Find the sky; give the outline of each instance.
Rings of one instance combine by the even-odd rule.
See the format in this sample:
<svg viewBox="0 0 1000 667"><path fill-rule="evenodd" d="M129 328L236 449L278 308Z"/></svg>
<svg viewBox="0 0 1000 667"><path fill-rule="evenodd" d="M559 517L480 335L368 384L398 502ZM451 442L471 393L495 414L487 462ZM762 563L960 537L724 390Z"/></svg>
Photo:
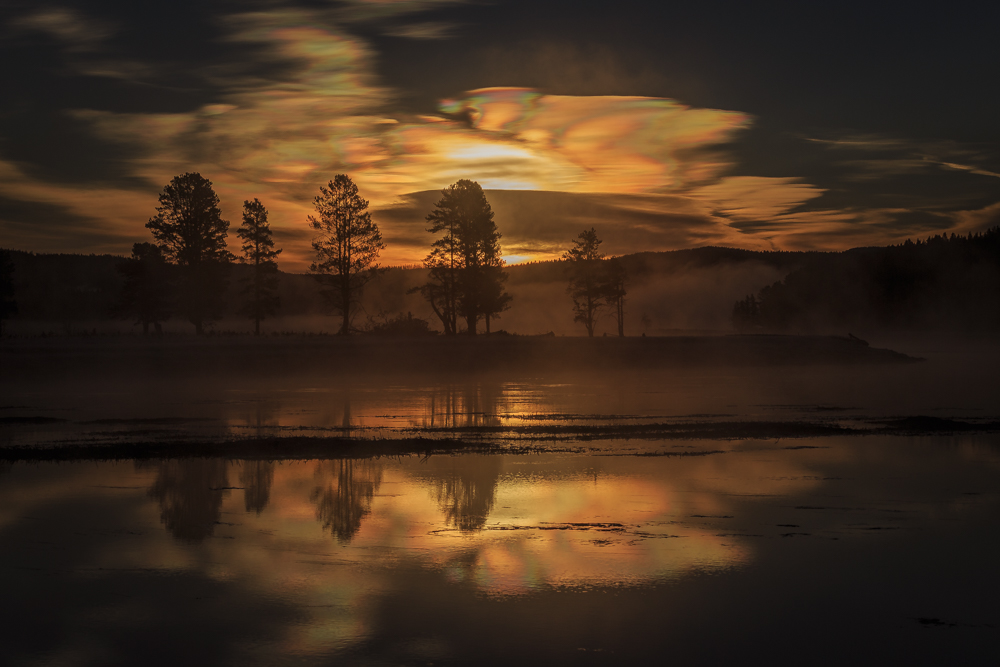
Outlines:
<svg viewBox="0 0 1000 667"><path fill-rule="evenodd" d="M425 220L443 188L464 177L486 188L508 262L557 258L581 230L595 227L609 254L715 245L766 250L836 250L987 229L1000 223L1000 57L995 35L1000 9L996 4L796 3L495 0L180 0L0 1L0 246L37 252L128 253L133 243L152 240L145 227L164 185L175 175L195 170L212 181L231 229L232 250L244 200L259 198L268 208L283 271L305 271L311 259L309 215L320 186L344 172L356 181L388 243L381 260L386 265L419 263L432 242Z"/></svg>

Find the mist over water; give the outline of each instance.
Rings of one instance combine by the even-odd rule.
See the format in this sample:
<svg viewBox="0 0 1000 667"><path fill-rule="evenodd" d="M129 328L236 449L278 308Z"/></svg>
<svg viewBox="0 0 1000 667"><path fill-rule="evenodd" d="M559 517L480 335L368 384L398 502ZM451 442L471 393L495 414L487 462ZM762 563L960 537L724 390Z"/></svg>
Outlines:
<svg viewBox="0 0 1000 667"><path fill-rule="evenodd" d="M781 365L687 365L619 370L588 366L581 357L579 367L496 367L478 372L408 370L390 365L373 372L350 370L332 350L314 342L297 350L283 343L245 346L220 362L214 355L231 345L223 340L196 348L154 345L132 349L132 356L99 341L82 348L54 343L38 348L26 346L15 357L36 360L19 366L12 356L8 365L23 377L0 385L0 441L8 446L83 443L202 441L286 436L383 438L456 437L455 429L475 428L477 437L498 445L530 437L525 428L549 426L611 427L645 424L717 423L763 421L871 428L880 420L924 416L983 424L998 419L1000 356L991 344L928 339L901 341L904 349L926 360L908 363ZM398 344L390 341L383 347L359 347L354 353L384 354ZM573 446L542 438L532 446ZM429 354L441 346L413 348L416 355Z"/></svg>

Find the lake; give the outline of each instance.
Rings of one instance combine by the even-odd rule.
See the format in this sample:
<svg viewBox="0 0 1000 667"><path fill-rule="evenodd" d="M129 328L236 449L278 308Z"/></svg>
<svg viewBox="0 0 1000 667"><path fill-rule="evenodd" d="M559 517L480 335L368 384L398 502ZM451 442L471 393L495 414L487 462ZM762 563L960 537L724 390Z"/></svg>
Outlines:
<svg viewBox="0 0 1000 667"><path fill-rule="evenodd" d="M280 375L89 375L70 367L2 383L0 437L8 462L0 464L0 588L4 593L0 631L4 663L49 665L172 664L610 664L668 661L683 664L996 664L1000 657L1000 521L1000 434L991 426L998 413L995 359L922 349L927 362L899 366L640 369L616 373L496 373L432 378L402 374L373 377L299 372ZM301 437L332 443L323 457L144 456L142 448L186 441L194 446ZM334 438L392 441L412 438L463 442L463 446L416 455L338 456ZM110 443L135 445L136 456L113 460L17 460L16 448L102 447ZM823 427L825 436L747 437L745 425L762 422ZM691 425L733 425L727 437L707 437ZM887 430L884 424L917 415L941 419Z"/></svg>

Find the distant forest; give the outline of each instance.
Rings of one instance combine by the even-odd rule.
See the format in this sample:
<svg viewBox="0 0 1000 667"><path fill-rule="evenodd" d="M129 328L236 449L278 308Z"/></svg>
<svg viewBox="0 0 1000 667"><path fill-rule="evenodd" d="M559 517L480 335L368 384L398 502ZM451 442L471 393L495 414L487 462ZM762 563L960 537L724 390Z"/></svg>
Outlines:
<svg viewBox="0 0 1000 667"><path fill-rule="evenodd" d="M821 331L836 328L914 330L994 331L1000 328L1000 226L985 232L963 236L935 236L923 241L908 241L896 246L859 248L839 253L816 254L784 278L737 302L733 310L733 323L736 330Z"/></svg>
<svg viewBox="0 0 1000 667"><path fill-rule="evenodd" d="M618 258L628 274L626 335L657 334L669 329L728 329L732 301L745 291L748 283L760 288L822 253L762 252L725 248L707 247L680 251L635 253ZM19 310L11 318L11 331L63 334L131 328L133 319L119 310L125 278L119 270L126 257L113 255L45 254L11 250L13 291ZM544 261L505 267L509 275L507 287L514 297L510 311L499 321L505 330L518 333L585 333L573 321L573 304L567 292L567 261ZM364 308L357 321L359 331L379 329L379 325L392 320L403 326L408 315L428 321L435 320L423 297L408 292L426 281L428 269L390 267L378 276L365 293ZM336 321L321 293L322 287L311 275L279 272L276 289L282 304L277 318L269 326L270 331L336 331ZM251 277L253 267L233 263L222 317L214 329L218 331L247 331L247 320L239 313L242 286ZM610 313L601 321L610 335L616 333ZM186 330L178 316L176 329Z"/></svg>
<svg viewBox="0 0 1000 667"><path fill-rule="evenodd" d="M636 253L619 258L629 275L628 309L631 319L626 335L655 334L673 326L732 328L744 332L792 331L841 333L877 329L994 331L1000 328L1000 227L969 236L938 237L881 248L861 248L840 252L763 252L711 247L677 251ZM38 254L11 250L17 311L12 320L46 322L54 333L71 333L115 318L124 280L117 268L125 258L111 255ZM558 326L531 311L559 310L566 333L583 333L571 323L571 303L566 293L566 262L552 261L510 266L508 288L515 298L503 326L519 333L542 333ZM433 319L421 298L406 292L426 280L426 268L390 268L374 282L366 296L360 329L377 329L378 323L413 316ZM310 275L279 273L278 290L282 305L277 330L300 330L296 317L329 322L325 331L336 330L316 282ZM245 320L238 315L239 285L249 276L250 266L233 265L227 311L219 329L246 328Z"/></svg>

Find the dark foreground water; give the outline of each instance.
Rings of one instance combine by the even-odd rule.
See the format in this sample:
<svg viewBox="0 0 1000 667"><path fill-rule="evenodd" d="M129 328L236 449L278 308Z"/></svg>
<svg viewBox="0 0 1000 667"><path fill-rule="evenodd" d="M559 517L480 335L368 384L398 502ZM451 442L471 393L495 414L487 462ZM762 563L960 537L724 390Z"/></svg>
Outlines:
<svg viewBox="0 0 1000 667"><path fill-rule="evenodd" d="M314 350L288 349L289 365L201 367L179 342L172 358L154 343L122 355L103 342L55 341L6 351L0 376L0 665L562 664L1000 665L1000 353L994 343L903 348L926 362L896 364L636 367L617 370L494 368L488 373L347 372L331 361L312 367ZM354 442L366 442L382 453L410 439L431 456L345 457ZM71 452L62 463L38 461L52 451ZM260 451L285 452L276 462Z"/></svg>
<svg viewBox="0 0 1000 667"><path fill-rule="evenodd" d="M524 455L468 454L376 459L268 462L213 459L5 464L0 475L0 650L4 664L516 664L666 662L677 664L996 664L1000 657L1000 439L994 434L953 437L835 437L786 441L737 440L682 442L684 456L628 456L547 452Z"/></svg>

